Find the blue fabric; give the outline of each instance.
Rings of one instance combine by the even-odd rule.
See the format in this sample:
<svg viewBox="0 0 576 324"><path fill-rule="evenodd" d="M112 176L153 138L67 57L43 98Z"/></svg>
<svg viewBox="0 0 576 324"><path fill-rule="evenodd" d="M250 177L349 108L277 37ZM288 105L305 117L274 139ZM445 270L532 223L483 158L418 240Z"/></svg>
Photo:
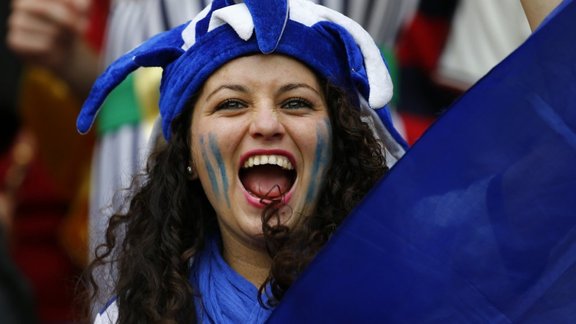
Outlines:
<svg viewBox="0 0 576 324"><path fill-rule="evenodd" d="M271 316L269 323L369 323L574 323L576 319L576 62L576 3L565 0L564 7L521 46L462 97L407 153L349 217L309 268L293 286Z"/></svg>
<svg viewBox="0 0 576 324"><path fill-rule="evenodd" d="M195 302L199 323L216 323L220 324L231 323L264 323L273 310L264 308L258 303L258 289L251 283L234 271L224 260L221 255L218 239L211 239L206 247L200 254L196 256L191 273L190 280L193 286L199 290L200 296L195 296ZM264 294L263 301L267 300Z"/></svg>
<svg viewBox="0 0 576 324"><path fill-rule="evenodd" d="M269 0L265 1L257 0L245 0L255 24L257 42L262 53L267 54L273 53L278 45L283 34L288 18L288 6L286 1L282 0Z"/></svg>
<svg viewBox="0 0 576 324"><path fill-rule="evenodd" d="M146 42L142 45L122 56L113 64L109 66L106 70L95 82L88 97L84 103L81 111L77 119L77 128L80 133L86 133L92 125L101 106L110 92L114 89L132 72L141 67L162 66L181 56L184 51L178 47L181 45L181 33L185 26L184 24L169 31L157 35Z"/></svg>

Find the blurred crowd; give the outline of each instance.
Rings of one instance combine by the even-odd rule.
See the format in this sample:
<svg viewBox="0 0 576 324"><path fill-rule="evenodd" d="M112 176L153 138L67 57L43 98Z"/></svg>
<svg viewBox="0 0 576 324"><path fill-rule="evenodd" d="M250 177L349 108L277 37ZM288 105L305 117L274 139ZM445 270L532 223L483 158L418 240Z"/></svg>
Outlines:
<svg viewBox="0 0 576 324"><path fill-rule="evenodd" d="M137 70L107 100L94 128L89 134L80 136L75 129L75 118L96 76L108 63L152 35L184 22L204 7L207 1L184 0L12 0L2 2L0 30L3 37L0 47L1 76L0 97L0 319L3 323L73 322L81 302L77 281L93 249L101 240L107 217L122 201L121 189L128 187L132 175L140 169L157 112L155 106L160 74L156 69ZM462 93L525 40L530 29L518 0L460 0L348 1L318 1L343 12L363 25L374 37L386 58L396 86L391 107L397 126L410 144L414 143L425 131Z"/></svg>

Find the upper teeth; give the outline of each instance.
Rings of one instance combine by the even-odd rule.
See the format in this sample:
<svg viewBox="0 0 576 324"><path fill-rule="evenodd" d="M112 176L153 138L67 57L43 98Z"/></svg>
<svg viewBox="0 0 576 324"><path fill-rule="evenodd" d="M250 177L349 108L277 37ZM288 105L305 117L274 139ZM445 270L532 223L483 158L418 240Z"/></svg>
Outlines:
<svg viewBox="0 0 576 324"><path fill-rule="evenodd" d="M244 168L248 168L257 165L267 165L265 164L275 165L279 166L285 169L292 170L293 166L287 157L279 155L258 155L256 156L252 156L246 160L243 166Z"/></svg>

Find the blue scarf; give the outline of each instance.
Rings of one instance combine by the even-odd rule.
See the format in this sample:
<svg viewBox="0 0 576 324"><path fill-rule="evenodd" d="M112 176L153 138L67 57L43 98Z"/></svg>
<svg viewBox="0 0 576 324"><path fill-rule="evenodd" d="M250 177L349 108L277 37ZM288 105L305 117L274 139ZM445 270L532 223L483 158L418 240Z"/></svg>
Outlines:
<svg viewBox="0 0 576 324"><path fill-rule="evenodd" d="M266 321L272 311L261 306L258 301L258 289L250 282L233 270L222 258L217 237L207 241L207 247L195 257L189 280L199 290L200 296L195 296L196 311L199 323L262 323ZM266 294L263 294L263 301L267 302Z"/></svg>

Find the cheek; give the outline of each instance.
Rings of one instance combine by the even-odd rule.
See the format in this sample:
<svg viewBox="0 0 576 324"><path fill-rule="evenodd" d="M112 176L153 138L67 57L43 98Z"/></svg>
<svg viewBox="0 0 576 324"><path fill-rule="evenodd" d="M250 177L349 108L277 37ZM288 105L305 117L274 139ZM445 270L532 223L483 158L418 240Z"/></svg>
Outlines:
<svg viewBox="0 0 576 324"><path fill-rule="evenodd" d="M196 148L193 149L198 171L202 185L205 191L209 196L213 196L216 201L225 201L228 206L230 206L229 198L227 193L229 188L229 178L225 166L222 151L218 143L218 138L216 134L212 133L198 135L198 140L196 143Z"/></svg>
<svg viewBox="0 0 576 324"><path fill-rule="evenodd" d="M209 144L210 153L215 163L215 168L220 180L222 189L222 193L221 193L224 197L229 208L230 206L230 202L228 193L229 187L229 180L221 149L218 143L218 139L215 134L212 133L208 135L209 141L208 146Z"/></svg>
<svg viewBox="0 0 576 324"><path fill-rule="evenodd" d="M330 121L327 119L317 125L316 130L316 143L313 155L313 159L311 173L311 181L308 188L306 196L306 202L311 204L315 202L320 189L324 183L325 177L332 160L332 133Z"/></svg>

